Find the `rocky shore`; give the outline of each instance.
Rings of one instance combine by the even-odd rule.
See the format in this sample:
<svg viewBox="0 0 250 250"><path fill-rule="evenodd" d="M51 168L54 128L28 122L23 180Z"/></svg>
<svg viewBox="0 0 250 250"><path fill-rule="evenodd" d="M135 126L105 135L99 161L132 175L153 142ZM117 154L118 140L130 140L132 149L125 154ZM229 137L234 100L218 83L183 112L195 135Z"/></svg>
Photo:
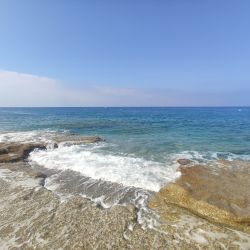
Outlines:
<svg viewBox="0 0 250 250"><path fill-rule="evenodd" d="M1 143L0 148L0 249L230 249L250 249L249 211L249 190L250 186L249 165L242 162L229 162L221 161L216 163L213 167L209 166L196 165L189 161L179 161L182 175L175 183L168 184L152 197L149 203L150 208L159 216L159 222L157 227L143 229L138 222L136 208L132 205L122 206L118 205L105 209L81 196L74 196L63 201L54 193L44 187L46 175L32 168L26 160L29 153L36 148L45 150L46 143ZM66 139L58 138L58 143L90 143L100 141L100 137L76 137Z"/></svg>
<svg viewBox="0 0 250 250"><path fill-rule="evenodd" d="M163 203L173 204L190 211L195 214L212 222L227 226L250 233L250 164L239 161L227 161L221 160L210 166L202 165L192 165L190 161L191 166L187 167L185 166L180 167L181 177L174 183L169 184L163 188L151 199L150 206L159 208L165 204Z"/></svg>

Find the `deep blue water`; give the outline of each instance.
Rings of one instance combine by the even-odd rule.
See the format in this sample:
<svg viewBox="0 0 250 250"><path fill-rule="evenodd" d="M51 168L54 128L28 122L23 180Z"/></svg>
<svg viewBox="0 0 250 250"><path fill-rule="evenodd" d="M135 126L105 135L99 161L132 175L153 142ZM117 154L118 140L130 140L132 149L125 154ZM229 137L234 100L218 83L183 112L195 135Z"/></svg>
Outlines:
<svg viewBox="0 0 250 250"><path fill-rule="evenodd" d="M219 152L219 156L223 158L223 154L232 153L239 156L244 155L250 155L250 108L244 107L229 107L227 108L0 108L0 133L6 132L39 130L68 131L75 134L96 135L103 137L106 141L110 143L107 149L127 154L131 154L145 158L163 160L166 154L173 153L179 153L185 151L210 152Z"/></svg>

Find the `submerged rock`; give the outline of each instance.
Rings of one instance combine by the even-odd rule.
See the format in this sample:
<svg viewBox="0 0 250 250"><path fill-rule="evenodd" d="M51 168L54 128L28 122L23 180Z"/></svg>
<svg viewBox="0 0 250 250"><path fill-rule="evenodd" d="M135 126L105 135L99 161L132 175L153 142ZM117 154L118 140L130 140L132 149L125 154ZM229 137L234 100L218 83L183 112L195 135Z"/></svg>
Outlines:
<svg viewBox="0 0 250 250"><path fill-rule="evenodd" d="M192 163L192 161L188 159L178 159L177 162L181 165L187 165Z"/></svg>
<svg viewBox="0 0 250 250"><path fill-rule="evenodd" d="M219 164L215 167L196 165L189 167L180 167L181 177L174 183L169 184L164 187L151 199L150 204L151 208L161 207L167 204L173 204L186 209L199 216L205 218L210 221L233 227L241 230L250 233L250 175L249 170L250 164L243 164L239 167L238 162L227 164L224 160L224 165ZM236 166L230 168L230 164Z"/></svg>
<svg viewBox="0 0 250 250"><path fill-rule="evenodd" d="M88 136L70 135L64 135L66 136L61 135L59 136L55 136L53 139L57 144L62 143L64 143L68 145L77 145L85 143L94 143L99 142L104 140L101 137L97 136Z"/></svg>

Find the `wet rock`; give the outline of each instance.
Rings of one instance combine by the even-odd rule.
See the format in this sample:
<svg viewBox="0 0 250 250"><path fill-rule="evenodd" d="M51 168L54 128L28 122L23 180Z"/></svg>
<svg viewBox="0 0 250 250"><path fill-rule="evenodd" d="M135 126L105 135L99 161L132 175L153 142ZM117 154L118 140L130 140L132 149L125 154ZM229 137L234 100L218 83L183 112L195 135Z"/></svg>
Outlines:
<svg viewBox="0 0 250 250"><path fill-rule="evenodd" d="M24 160L28 157L29 153L33 151L34 149L38 149L45 150L47 146L46 143L0 143L0 163L3 162L16 162ZM66 136L60 136L53 138L54 142L53 147L57 148L59 143L63 143L66 145L79 145L85 143L93 143L101 141L103 141L103 139L97 136L82 136L68 135Z"/></svg>
<svg viewBox="0 0 250 250"><path fill-rule="evenodd" d="M192 161L188 159L178 159L177 162L181 165L187 165L192 163Z"/></svg>
<svg viewBox="0 0 250 250"><path fill-rule="evenodd" d="M4 147L2 148L0 148L0 155L4 154L8 154L8 150Z"/></svg>
<svg viewBox="0 0 250 250"><path fill-rule="evenodd" d="M53 138L57 144L61 143L65 143L67 145L79 145L85 143L94 143L102 141L104 141L101 137L97 136L84 136L68 135L66 136L62 136Z"/></svg>
<svg viewBox="0 0 250 250"><path fill-rule="evenodd" d="M0 163L0 171L7 171L13 178L16 177L15 184L18 184L20 178L18 178L23 176L23 175L30 179L35 184L43 186L45 182L46 176L47 175L37 170L30 167L28 163L28 162L23 161L19 161L17 162L10 162Z"/></svg>
<svg viewBox="0 0 250 250"><path fill-rule="evenodd" d="M43 144L37 144L31 143L21 144L12 143L8 144L0 144L0 153L1 151L0 158L0 162L15 162L24 160L28 157L29 153L33 151L35 149L46 149L46 146Z"/></svg>
<svg viewBox="0 0 250 250"><path fill-rule="evenodd" d="M30 152L31 152L35 149L46 149L46 146L42 144L33 144L27 143L29 144L14 144L4 145L2 149L2 150L6 152L0 156L0 162L13 162L20 161L26 159Z"/></svg>
<svg viewBox="0 0 250 250"><path fill-rule="evenodd" d="M0 243L1 249L139 249L179 249L183 250L196 249L240 249L240 246L249 245L250 241L250 237L241 233L211 224L201 218L192 216L187 216L187 210L182 210L177 206L171 206L168 213L174 212L182 217L172 223L167 222L163 233L163 228L155 230L151 228L142 229L135 219L136 211L132 205L124 206L114 206L108 209L99 209L89 200L79 196L73 196L62 203L57 195L43 187L22 185L27 182L32 184L32 179L27 171L23 162L17 163L12 163L0 164L0 166L7 168L9 175L7 179L2 175L0 175L0 236ZM10 174L16 170L21 171L26 171L22 174Z"/></svg>
<svg viewBox="0 0 250 250"><path fill-rule="evenodd" d="M230 226L244 231L250 233L250 182L249 163L247 168L246 166L241 168L237 167L234 168L222 166L213 167L198 165L192 166L188 168L182 167L180 169L182 175L176 182L167 185L159 191L154 198L150 201L151 207L162 206L165 204L173 204L186 209L199 216L208 220L228 226Z"/></svg>

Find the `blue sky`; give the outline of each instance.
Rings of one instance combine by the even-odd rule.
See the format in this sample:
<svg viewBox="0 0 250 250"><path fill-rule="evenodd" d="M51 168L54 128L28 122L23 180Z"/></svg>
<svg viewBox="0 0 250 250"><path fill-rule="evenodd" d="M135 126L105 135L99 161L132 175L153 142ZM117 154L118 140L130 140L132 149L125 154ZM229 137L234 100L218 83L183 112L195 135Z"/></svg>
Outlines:
<svg viewBox="0 0 250 250"><path fill-rule="evenodd" d="M250 105L250 1L214 0L205 1L191 0L166 0L150 1L146 0L86 1L40 0L36 1L0 0L0 87L6 89L0 98L0 106L147 106L183 106ZM16 85L27 92L27 88L37 88L42 93L40 99L14 90ZM48 81L47 92L43 88L45 77ZM46 100L51 86L53 94ZM69 98L67 92L71 93Z"/></svg>

